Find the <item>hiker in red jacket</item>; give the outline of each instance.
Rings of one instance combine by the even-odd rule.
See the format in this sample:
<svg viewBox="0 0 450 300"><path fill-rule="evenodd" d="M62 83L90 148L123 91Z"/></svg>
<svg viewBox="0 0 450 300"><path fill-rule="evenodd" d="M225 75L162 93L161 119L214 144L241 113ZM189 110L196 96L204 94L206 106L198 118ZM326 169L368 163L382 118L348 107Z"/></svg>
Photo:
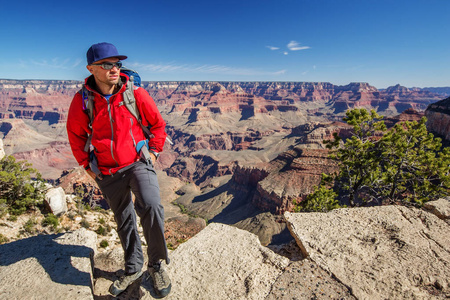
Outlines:
<svg viewBox="0 0 450 300"><path fill-rule="evenodd" d="M125 274L111 285L110 293L116 296L122 292L143 274L144 259L137 227L135 211L139 215L148 247L148 273L152 278L155 291L159 296L163 297L170 293L171 282L160 262L169 263L168 253L164 235L164 212L159 193L159 186L153 165L163 148L166 137L165 124L153 100L143 88L131 86L128 76L120 72L121 62L128 56L120 55L114 45L107 43L99 43L91 46L87 52L87 68L92 75L86 78L84 88L74 96L68 113L67 126L68 137L73 154L78 162L97 182L114 214L121 243L124 250L125 262ZM137 120L124 103L124 94L128 88L132 88L136 105L142 120ZM145 137L143 127L150 127L151 137ZM136 197L133 203L131 193Z"/></svg>

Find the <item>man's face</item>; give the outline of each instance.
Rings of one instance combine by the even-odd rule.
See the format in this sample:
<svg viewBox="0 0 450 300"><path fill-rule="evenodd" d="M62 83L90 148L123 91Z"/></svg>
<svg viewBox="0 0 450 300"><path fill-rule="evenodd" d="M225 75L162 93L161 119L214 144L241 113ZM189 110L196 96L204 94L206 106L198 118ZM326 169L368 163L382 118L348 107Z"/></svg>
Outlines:
<svg viewBox="0 0 450 300"><path fill-rule="evenodd" d="M100 64L105 62L109 62L114 63L119 61L119 59L117 58L105 58L107 59L100 60L95 62L96 65L88 65L87 68L89 72L93 74L96 80L97 84L104 84L108 86L114 86L119 82L120 78L120 69L115 66L112 69L108 70L103 69L102 66L96 64Z"/></svg>

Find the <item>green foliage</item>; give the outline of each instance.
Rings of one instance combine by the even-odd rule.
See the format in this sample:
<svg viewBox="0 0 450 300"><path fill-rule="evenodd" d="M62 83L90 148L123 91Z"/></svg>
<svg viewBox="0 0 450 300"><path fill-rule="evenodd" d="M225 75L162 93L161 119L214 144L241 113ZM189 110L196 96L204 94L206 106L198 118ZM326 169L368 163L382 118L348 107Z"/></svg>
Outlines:
<svg viewBox="0 0 450 300"><path fill-rule="evenodd" d="M9 239L7 237L0 233L0 244L3 244L9 242Z"/></svg>
<svg viewBox="0 0 450 300"><path fill-rule="evenodd" d="M449 194L450 182L450 152L448 148L441 149L442 145L440 139L427 132L426 125L426 118L422 118L419 122L403 122L396 124L394 128L387 130L385 125L380 116L374 111L368 112L364 109L355 109L347 112L345 120L348 124L353 125L353 136L344 142L335 134L334 140L327 142L327 147L334 150L331 155L339 164L339 174L333 177L334 185L334 192L339 193L340 203L347 203L351 206L363 205L371 201L378 203L415 203L421 206L424 202ZM334 194L327 192L323 185L315 190L312 202L318 201L325 206ZM317 207L317 202L311 207Z"/></svg>
<svg viewBox="0 0 450 300"><path fill-rule="evenodd" d="M59 224L59 218L52 214L48 214L42 221L42 226L52 226L54 230L56 230Z"/></svg>
<svg viewBox="0 0 450 300"><path fill-rule="evenodd" d="M326 186L322 184L318 186L314 187L314 192L308 195L306 199L298 204L294 203L296 206L294 210L296 212L327 212L342 207L337 199L337 194L333 190L326 187Z"/></svg>
<svg viewBox="0 0 450 300"><path fill-rule="evenodd" d="M381 141L383 150L382 156L383 162L382 186L378 189L380 194L391 202L404 201L410 202L413 201L421 205L428 200L447 195L450 184L450 152L448 148L444 148L441 152L441 138L436 138L426 130L426 118L424 117L418 122L404 122L396 124L394 128L384 135Z"/></svg>
<svg viewBox="0 0 450 300"><path fill-rule="evenodd" d="M80 225L84 228L88 229L90 228L90 224L86 219L82 219L80 222Z"/></svg>
<svg viewBox="0 0 450 300"><path fill-rule="evenodd" d="M6 210L13 215L19 215L23 213L28 209L34 206L43 200L44 183L39 172L33 168L31 168L31 164L25 161L16 161L13 156L6 156L0 160L0 214Z"/></svg>
<svg viewBox="0 0 450 300"><path fill-rule="evenodd" d="M34 228L37 223L35 219L34 218L30 218L23 226L24 233L25 232L26 232L30 234L34 234L36 231L36 229Z"/></svg>
<svg viewBox="0 0 450 300"><path fill-rule="evenodd" d="M109 246L109 244L107 240L102 240L100 243L100 247L105 248Z"/></svg>
<svg viewBox="0 0 450 300"><path fill-rule="evenodd" d="M96 231L95 231L97 234L105 236L108 232L106 228L100 225Z"/></svg>
<svg viewBox="0 0 450 300"><path fill-rule="evenodd" d="M172 243L168 242L170 243L167 243L167 248L170 250L175 250L175 248Z"/></svg>
<svg viewBox="0 0 450 300"><path fill-rule="evenodd" d="M361 193L363 191L367 192L368 187L379 178L381 173L380 158L379 140L386 127L381 117L373 110L369 113L366 109L354 109L347 112L344 121L353 126L353 136L345 141L341 146L341 139L335 133L334 140L327 142L328 149L338 148L337 151L332 152L331 157L337 160L340 165L340 170L335 182L339 183L337 189L345 191L345 202L348 202L351 207L358 203L364 203L369 200L367 196Z"/></svg>
<svg viewBox="0 0 450 300"><path fill-rule="evenodd" d="M294 212L327 212L337 208L346 207L340 205L337 197L338 195L330 188L330 184L332 183L334 178L330 175L322 174L321 181L319 185L314 187L314 192L308 195L304 201L298 202L295 200L293 201L294 207Z"/></svg>
<svg viewBox="0 0 450 300"><path fill-rule="evenodd" d="M8 220L13 222L17 221L18 218L17 215L10 215L8 218Z"/></svg>

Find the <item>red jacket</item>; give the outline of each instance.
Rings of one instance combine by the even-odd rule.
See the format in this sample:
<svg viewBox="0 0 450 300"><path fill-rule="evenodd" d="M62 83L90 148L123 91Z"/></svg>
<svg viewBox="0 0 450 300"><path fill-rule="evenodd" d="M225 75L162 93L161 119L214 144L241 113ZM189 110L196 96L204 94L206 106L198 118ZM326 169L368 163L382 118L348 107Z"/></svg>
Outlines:
<svg viewBox="0 0 450 300"><path fill-rule="evenodd" d="M68 137L73 154L79 164L86 168L89 164L89 153L84 151L88 135L92 133L91 143L98 161L98 165L101 172L106 175L113 174L122 168L138 160L139 156L135 148L138 142L146 139L139 123L123 103L123 93L129 78L124 74L120 74L123 84L119 92L111 96L108 103L105 97L92 88L96 84L93 76L86 78L85 85L87 89L94 92L94 118L92 122L92 131L89 127L89 118L87 112L83 110L83 101L81 93L77 93L72 100L68 113L67 126ZM138 88L133 91L144 126L151 126L150 131L154 136L149 142L149 147L158 152L162 151L166 137L165 128L166 124L149 94L142 88Z"/></svg>

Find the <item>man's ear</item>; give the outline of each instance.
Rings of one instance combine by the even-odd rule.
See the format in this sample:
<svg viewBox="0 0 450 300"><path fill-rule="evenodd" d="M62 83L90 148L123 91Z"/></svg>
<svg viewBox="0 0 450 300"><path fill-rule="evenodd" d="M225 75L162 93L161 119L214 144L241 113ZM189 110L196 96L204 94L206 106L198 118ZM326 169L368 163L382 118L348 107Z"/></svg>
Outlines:
<svg viewBox="0 0 450 300"><path fill-rule="evenodd" d="M93 74L93 70L92 72L93 68L93 67L89 65L86 66L86 67L88 71L92 74Z"/></svg>

